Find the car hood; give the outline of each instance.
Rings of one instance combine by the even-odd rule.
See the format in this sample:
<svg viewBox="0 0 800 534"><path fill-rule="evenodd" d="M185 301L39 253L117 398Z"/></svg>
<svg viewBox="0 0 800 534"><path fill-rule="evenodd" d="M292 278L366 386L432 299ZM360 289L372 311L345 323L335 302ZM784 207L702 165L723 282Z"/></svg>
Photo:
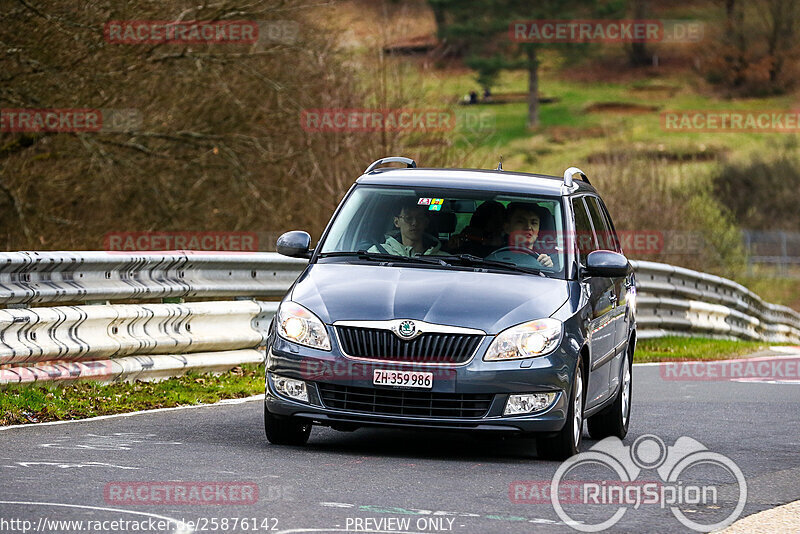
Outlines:
<svg viewBox="0 0 800 534"><path fill-rule="evenodd" d="M534 319L548 317L568 299L568 285L566 281L533 275L512 273L493 273L409 267L330 263L311 265L297 282L291 295L292 300L308 308L327 324L342 320L372 320L413 319L432 323L481 329L491 335L511 326Z"/></svg>

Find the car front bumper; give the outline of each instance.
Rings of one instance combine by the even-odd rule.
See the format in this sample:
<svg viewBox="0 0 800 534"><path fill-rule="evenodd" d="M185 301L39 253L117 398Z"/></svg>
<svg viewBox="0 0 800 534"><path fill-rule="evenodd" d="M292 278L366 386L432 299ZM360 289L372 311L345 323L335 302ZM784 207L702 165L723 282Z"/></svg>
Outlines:
<svg viewBox="0 0 800 534"><path fill-rule="evenodd" d="M265 407L272 414L306 419L317 425L349 427L364 426L404 427L526 433L546 433L559 431L565 423L568 398L577 358L560 348L549 355L531 359L502 362L485 362L481 359L492 339L489 335L481 344L472 360L466 364L449 366L426 366L418 364L353 360L340 354L335 343L330 352L303 347L274 336L267 354L267 371ZM488 410L481 417L446 417L427 415L403 415L396 413L371 413L364 410L349 410L327 406L319 386L338 386L366 391L399 389L372 385L373 373L376 369L388 370L429 371L434 373L433 388L419 391L434 394L492 395ZM557 397L547 409L530 414L504 416L503 414L509 394L555 392ZM289 398L277 392L272 379L274 375L305 380L309 398L307 403Z"/></svg>

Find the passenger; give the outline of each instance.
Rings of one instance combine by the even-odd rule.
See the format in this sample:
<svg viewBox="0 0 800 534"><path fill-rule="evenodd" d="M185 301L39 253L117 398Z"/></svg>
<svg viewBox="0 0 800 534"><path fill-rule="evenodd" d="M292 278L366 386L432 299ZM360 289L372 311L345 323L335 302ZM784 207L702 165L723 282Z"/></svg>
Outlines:
<svg viewBox="0 0 800 534"><path fill-rule="evenodd" d="M427 206L417 204L415 200L409 199L399 203L393 220L395 230L385 236L385 243L371 246L368 252L384 253L408 257L415 255L440 255L444 254L441 250L441 242L435 237L424 232L429 227L430 219Z"/></svg>
<svg viewBox="0 0 800 534"><path fill-rule="evenodd" d="M543 267L553 267L554 263L551 257L543 253L536 253L534 247L539 234L541 221L551 215L548 211L539 205L521 202L511 202L506 209L506 220L504 226L504 230L507 235L507 246L500 253L493 253L486 259L497 259L505 261L512 261L517 264L524 265L526 261L521 257L524 255L536 260ZM525 251L531 251L536 254L531 254Z"/></svg>
<svg viewBox="0 0 800 534"><path fill-rule="evenodd" d="M503 245L503 229L505 218L505 207L499 202L490 200L482 203L473 214L467 227L458 234L454 235L449 242L450 246L457 249L461 252L476 255L482 257L490 253Z"/></svg>

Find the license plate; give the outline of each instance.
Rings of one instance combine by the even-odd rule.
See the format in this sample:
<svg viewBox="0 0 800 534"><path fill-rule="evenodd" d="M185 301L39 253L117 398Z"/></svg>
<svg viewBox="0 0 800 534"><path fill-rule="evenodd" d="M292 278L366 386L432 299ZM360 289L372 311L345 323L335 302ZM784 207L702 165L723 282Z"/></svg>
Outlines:
<svg viewBox="0 0 800 534"><path fill-rule="evenodd" d="M373 385L431 389L433 384L433 372L427 372L405 371L383 370L374 370L373 381Z"/></svg>

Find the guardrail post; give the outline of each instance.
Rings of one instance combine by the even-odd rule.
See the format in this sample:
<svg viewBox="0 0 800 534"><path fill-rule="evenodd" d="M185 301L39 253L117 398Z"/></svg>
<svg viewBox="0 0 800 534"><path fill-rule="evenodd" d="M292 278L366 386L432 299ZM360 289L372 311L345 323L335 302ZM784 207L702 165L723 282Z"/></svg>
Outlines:
<svg viewBox="0 0 800 534"><path fill-rule="evenodd" d="M746 268L748 276L752 276L753 270L753 259L751 237L749 230L743 230L743 234L745 243L745 247L747 255L747 266Z"/></svg>
<svg viewBox="0 0 800 534"><path fill-rule="evenodd" d="M783 277L788 277L788 258L787 237L786 232L782 231L780 232L781 238L781 251L780 272Z"/></svg>

